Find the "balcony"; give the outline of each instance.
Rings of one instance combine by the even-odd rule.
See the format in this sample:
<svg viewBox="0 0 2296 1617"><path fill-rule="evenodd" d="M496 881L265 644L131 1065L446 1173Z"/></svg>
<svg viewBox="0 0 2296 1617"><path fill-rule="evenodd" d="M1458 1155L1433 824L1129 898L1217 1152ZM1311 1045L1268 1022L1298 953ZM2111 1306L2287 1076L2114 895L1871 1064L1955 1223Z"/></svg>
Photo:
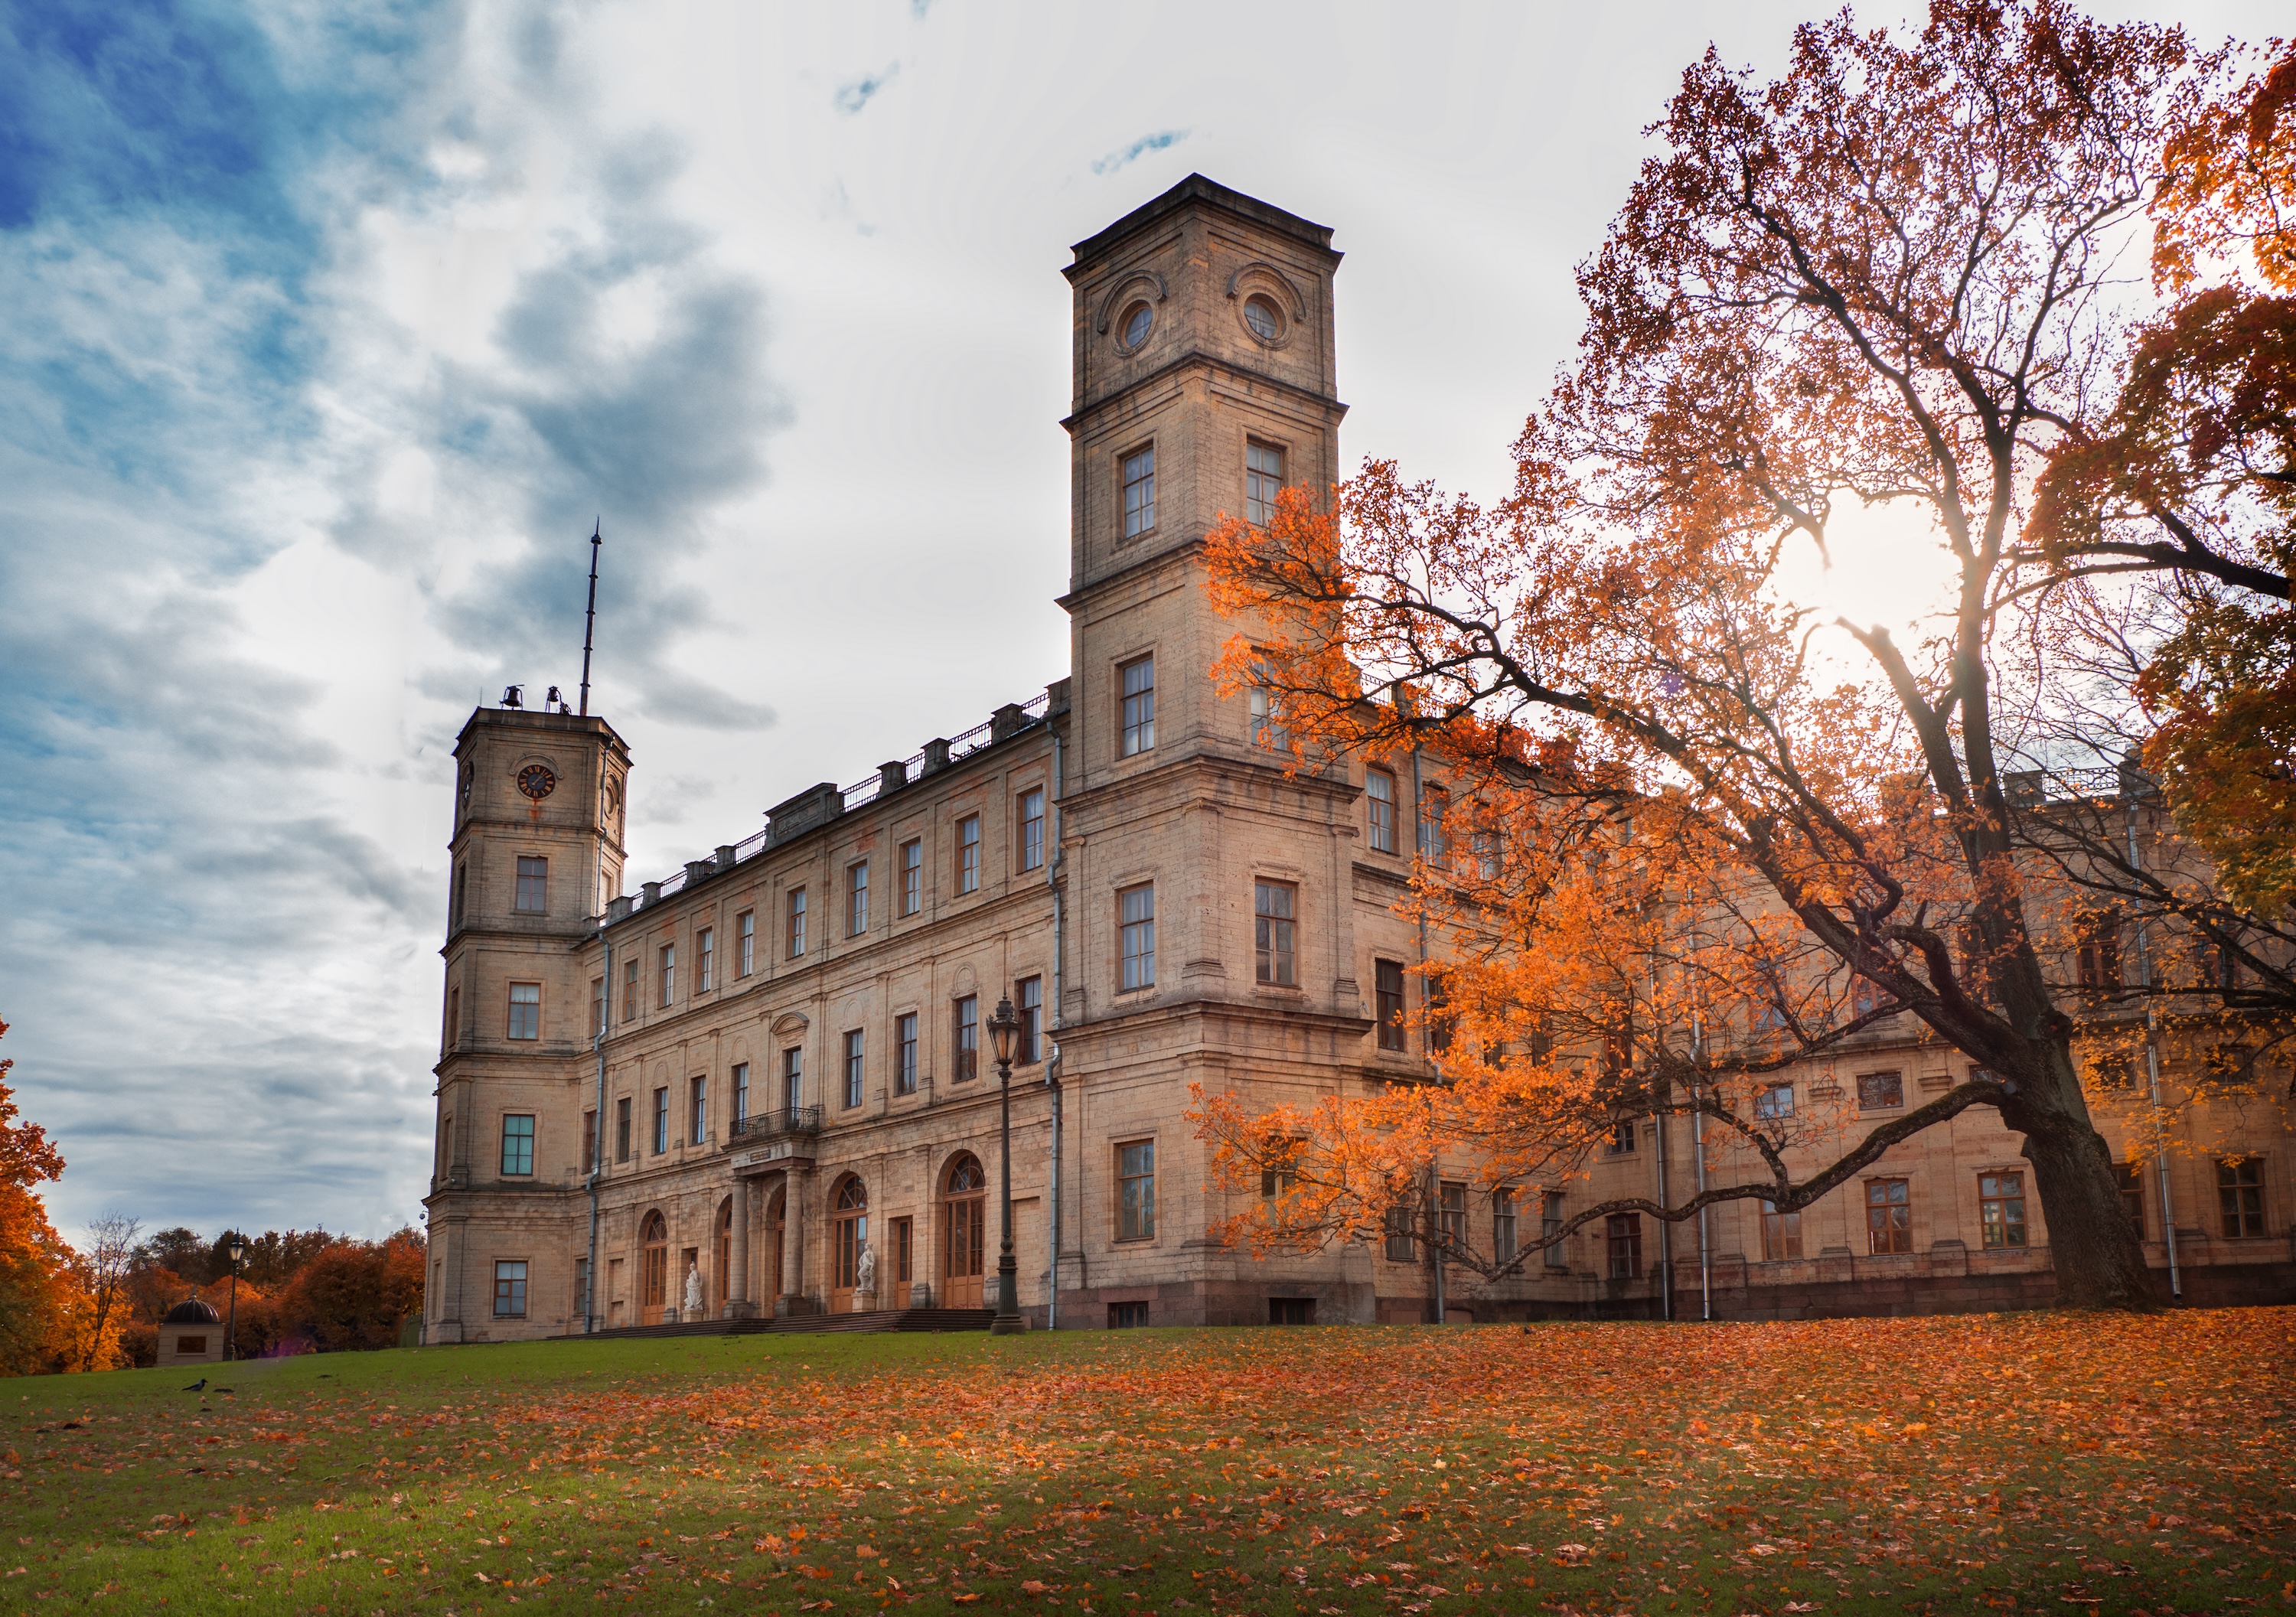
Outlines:
<svg viewBox="0 0 2296 1617"><path fill-rule="evenodd" d="M821 1130L821 1108L816 1105L773 1109L734 1119L728 1131L728 1149L777 1137L797 1136L816 1137Z"/></svg>

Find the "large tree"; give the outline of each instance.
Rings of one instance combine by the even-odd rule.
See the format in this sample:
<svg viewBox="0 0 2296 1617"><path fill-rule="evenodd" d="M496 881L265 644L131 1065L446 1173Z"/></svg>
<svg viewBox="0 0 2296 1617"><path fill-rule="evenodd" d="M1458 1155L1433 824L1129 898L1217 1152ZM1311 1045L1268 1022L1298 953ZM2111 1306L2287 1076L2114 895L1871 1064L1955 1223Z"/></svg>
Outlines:
<svg viewBox="0 0 2296 1617"><path fill-rule="evenodd" d="M1907 1134L1979 1105L2024 1137L2065 1303L2141 1307L2150 1288L2071 1051L2079 1011L2054 990L2044 956L2057 945L2024 891L2005 787L2014 727L1997 708L1995 635L2027 583L2026 504L2036 477L2070 438L2102 435L2120 351L2115 277L2153 186L2176 96L2210 70L2173 29L2099 24L2045 4L1939 4L1919 31L1861 31L1847 14L1798 29L1787 74L1765 86L1707 54L1652 128L1660 144L1579 283L1587 318L1579 359L1519 440L1517 490L1496 510L1444 498L1374 464L1324 513L1292 498L1265 529L1229 523L1213 543L1218 599L1252 624L1225 667L1275 692L1309 767L1325 745L1444 759L1458 836L1488 839L1468 867L1431 869L1419 891L1453 943L1446 1010L1460 1021L1441 1088L1258 1120L1216 1101L1202 1114L1226 1161L1289 1186L1267 1238L1314 1240L1391 1195L1410 1164L1466 1150L1511 1170L1547 1153L1568 1160L1622 1114L1655 1112L1733 1134L1764 1161L1761 1181L1581 1209L1573 1223L1628 1206L1671 1220L1726 1196L1806 1207ZM1972 1061L1966 1081L1882 1129L1762 1116L1767 1075L1889 1014L1912 1014ZM1872 622L1822 623L1794 603L1780 567L1811 545L1844 567L1892 567L1916 549L1948 570L1944 602L1913 647ZM1795 1145L1819 1151L1816 1172L1797 1174ZM1823 674L1824 628L1847 660Z"/></svg>

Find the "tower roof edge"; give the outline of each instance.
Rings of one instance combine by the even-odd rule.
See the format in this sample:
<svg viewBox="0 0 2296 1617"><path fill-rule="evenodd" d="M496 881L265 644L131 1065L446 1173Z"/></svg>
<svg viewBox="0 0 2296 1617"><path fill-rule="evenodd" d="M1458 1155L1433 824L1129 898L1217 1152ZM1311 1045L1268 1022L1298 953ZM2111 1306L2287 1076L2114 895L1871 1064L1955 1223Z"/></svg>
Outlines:
<svg viewBox="0 0 2296 1617"><path fill-rule="evenodd" d="M1337 259L1341 255L1330 247L1332 230L1225 185L1197 173L1193 173L1164 193L1071 247L1075 259L1070 273L1131 234L1194 202L1217 207L1305 242Z"/></svg>

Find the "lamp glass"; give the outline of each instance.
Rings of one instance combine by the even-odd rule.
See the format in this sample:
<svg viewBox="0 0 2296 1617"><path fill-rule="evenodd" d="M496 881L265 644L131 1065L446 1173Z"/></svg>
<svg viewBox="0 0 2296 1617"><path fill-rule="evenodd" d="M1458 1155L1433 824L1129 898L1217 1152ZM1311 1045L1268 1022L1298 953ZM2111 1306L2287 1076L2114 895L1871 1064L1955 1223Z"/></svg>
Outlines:
<svg viewBox="0 0 2296 1617"><path fill-rule="evenodd" d="M238 1262L243 1256L245 1248L242 1241L234 1238L229 1246L229 1252L234 1263Z"/></svg>
<svg viewBox="0 0 2296 1617"><path fill-rule="evenodd" d="M996 1059L999 1064L1010 1064L1015 1056L1021 1024L1008 997L1002 997L988 1024Z"/></svg>

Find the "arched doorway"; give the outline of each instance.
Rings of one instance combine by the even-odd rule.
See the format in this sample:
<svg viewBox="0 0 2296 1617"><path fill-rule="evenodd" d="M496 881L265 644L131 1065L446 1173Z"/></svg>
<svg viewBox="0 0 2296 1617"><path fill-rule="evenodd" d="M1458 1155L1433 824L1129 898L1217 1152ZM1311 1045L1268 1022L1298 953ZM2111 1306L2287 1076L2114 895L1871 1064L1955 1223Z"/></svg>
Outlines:
<svg viewBox="0 0 2296 1617"><path fill-rule="evenodd" d="M651 1211L643 1221L641 1235L641 1323L647 1326L661 1323L665 1305L668 1279L668 1234L666 1221L660 1211Z"/></svg>
<svg viewBox="0 0 2296 1617"><path fill-rule="evenodd" d="M778 1312L778 1302L785 1289L784 1247L786 1198L784 1190L775 1190L766 1212L764 1237L760 1244L762 1261L757 1294L761 1312L769 1315Z"/></svg>
<svg viewBox="0 0 2296 1617"><path fill-rule="evenodd" d="M833 1314L851 1311L862 1247L868 1241L866 1187L858 1178L849 1176L840 1180L832 1197L832 1266L830 1309Z"/></svg>
<svg viewBox="0 0 2296 1617"><path fill-rule="evenodd" d="M942 1201L944 1306L954 1308L983 1307L987 1177L980 1161L970 1153L961 1153L949 1166L944 1177Z"/></svg>
<svg viewBox="0 0 2296 1617"><path fill-rule="evenodd" d="M733 1243L733 1199L729 1196L722 1201L718 1215L714 1240L714 1256L710 1300L718 1313L723 1313L726 1301L731 1295L729 1283Z"/></svg>

